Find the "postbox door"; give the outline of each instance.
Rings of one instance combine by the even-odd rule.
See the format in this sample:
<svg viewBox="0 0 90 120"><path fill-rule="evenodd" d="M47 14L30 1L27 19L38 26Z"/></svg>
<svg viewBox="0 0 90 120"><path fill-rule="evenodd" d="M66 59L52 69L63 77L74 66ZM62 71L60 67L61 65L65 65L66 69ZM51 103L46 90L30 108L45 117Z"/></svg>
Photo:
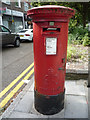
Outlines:
<svg viewBox="0 0 90 120"><path fill-rule="evenodd" d="M66 53L67 39L67 32L69 31L66 31L67 28L65 23L60 23L60 25L64 26L60 29L55 30L57 31L44 31L42 27L42 24L44 23L37 23L39 24L34 23L34 29L36 29L36 32L34 32L34 40L37 40L35 41L34 42L34 59L35 59L34 63L35 67L34 66L35 72L35 90L36 90L40 93L46 95L52 95L59 94L59 93L64 91L64 87L65 73ZM43 33L41 32L39 32L42 31L43 30Z"/></svg>
<svg viewBox="0 0 90 120"><path fill-rule="evenodd" d="M54 95L56 91L56 93L58 93L62 91L62 92L64 91L64 87L65 73L66 57L66 52L63 48L60 38L58 35L53 35L51 38L51 35L47 35L49 36L45 36L44 41L45 48L44 49L44 53L47 63L44 63L48 65L47 66L45 71L46 71L43 81L44 81L44 87L46 84L46 88L51 91L53 91Z"/></svg>

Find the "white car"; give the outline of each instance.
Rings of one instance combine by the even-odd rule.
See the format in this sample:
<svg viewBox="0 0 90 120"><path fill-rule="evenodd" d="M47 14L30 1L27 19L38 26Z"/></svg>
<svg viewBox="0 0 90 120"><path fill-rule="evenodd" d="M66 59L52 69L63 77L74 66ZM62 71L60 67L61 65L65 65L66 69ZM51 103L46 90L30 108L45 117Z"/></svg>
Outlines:
<svg viewBox="0 0 90 120"><path fill-rule="evenodd" d="M18 35L19 33L20 39L21 42L26 40L31 41L33 41L33 29L22 29L24 30L20 30L18 34L17 32Z"/></svg>

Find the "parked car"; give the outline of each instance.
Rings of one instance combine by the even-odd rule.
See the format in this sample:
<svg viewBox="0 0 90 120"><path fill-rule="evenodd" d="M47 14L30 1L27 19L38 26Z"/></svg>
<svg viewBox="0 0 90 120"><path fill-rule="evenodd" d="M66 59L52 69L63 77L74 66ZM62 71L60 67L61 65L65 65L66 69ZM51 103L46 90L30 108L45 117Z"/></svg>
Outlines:
<svg viewBox="0 0 90 120"><path fill-rule="evenodd" d="M2 25L0 25L0 45L5 45L12 44L16 47L19 47L20 45L20 38L18 34L10 32L12 31L6 27Z"/></svg>
<svg viewBox="0 0 90 120"><path fill-rule="evenodd" d="M33 29L22 29L24 30L20 30L18 34L19 34L21 42L22 41L26 41L24 40L33 41Z"/></svg>

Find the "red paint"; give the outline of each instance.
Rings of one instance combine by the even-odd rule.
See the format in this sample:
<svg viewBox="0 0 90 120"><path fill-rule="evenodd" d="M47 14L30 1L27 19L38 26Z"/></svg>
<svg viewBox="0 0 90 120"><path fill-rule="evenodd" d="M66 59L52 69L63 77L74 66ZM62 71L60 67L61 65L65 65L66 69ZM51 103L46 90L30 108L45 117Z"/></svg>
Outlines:
<svg viewBox="0 0 90 120"><path fill-rule="evenodd" d="M76 13L75 12L73 9L59 6L44 6L42 7L33 8L30 10L28 10L27 15L29 15L33 20L33 31L34 37L33 35L34 47L34 65L35 83L35 90L44 95L56 95L62 93L60 92L64 92L65 87L64 86L66 69L65 67L66 63L67 49L68 31L68 26L69 18ZM57 38L57 42L56 55L46 55L46 38L53 37ZM59 30L51 30L45 31L44 29L46 28L59 28ZM54 21L54 25L52 26L48 25L50 21ZM59 70L60 69L62 70Z"/></svg>

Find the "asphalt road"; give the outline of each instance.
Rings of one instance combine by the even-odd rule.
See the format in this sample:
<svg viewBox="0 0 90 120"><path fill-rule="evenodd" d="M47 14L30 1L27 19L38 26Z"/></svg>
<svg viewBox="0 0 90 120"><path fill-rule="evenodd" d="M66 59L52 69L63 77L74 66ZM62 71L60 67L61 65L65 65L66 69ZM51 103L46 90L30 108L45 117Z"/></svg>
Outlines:
<svg viewBox="0 0 90 120"><path fill-rule="evenodd" d="M2 52L2 90L6 88L4 87L6 87L16 78L33 62L33 43L31 42L24 42L22 43L21 43L20 47L16 48L12 46L3 47Z"/></svg>

